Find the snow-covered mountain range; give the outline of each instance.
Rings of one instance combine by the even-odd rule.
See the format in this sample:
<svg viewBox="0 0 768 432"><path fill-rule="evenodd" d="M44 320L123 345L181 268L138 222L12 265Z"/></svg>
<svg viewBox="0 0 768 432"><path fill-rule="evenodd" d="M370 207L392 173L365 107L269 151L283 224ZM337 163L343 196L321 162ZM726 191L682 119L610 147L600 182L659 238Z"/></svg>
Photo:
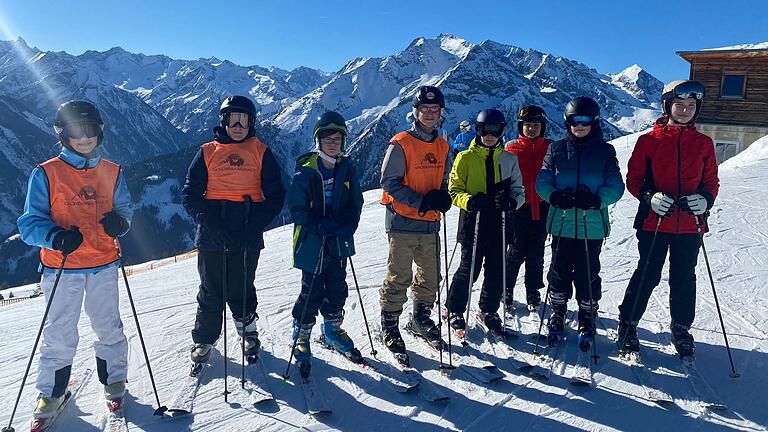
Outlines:
<svg viewBox="0 0 768 432"><path fill-rule="evenodd" d="M614 75L604 75L577 61L490 41L474 44L445 33L434 38L418 38L401 52L385 57L353 59L334 74L304 67L288 71L273 67L241 66L219 59L178 60L161 55L134 54L117 47L104 52L89 51L76 56L61 52L46 52L28 46L24 40L0 42L0 180L5 187L0 190L0 259L32 254L16 237L15 219L21 212L29 172L34 165L57 153L51 124L58 103L75 98L87 98L97 103L107 121L105 155L125 165L139 218L132 227L137 241L164 243L162 247L152 243L143 248L144 254L130 259L144 260L189 248L191 237L178 235L183 227L170 221L189 221L179 205L178 191L193 151L188 147L209 140L221 100L229 94L248 94L262 113L258 129L283 165L287 180L292 173L295 158L312 148L311 130L317 116L326 110L338 110L348 119L351 135L346 149L358 164L365 189L378 187L378 173L388 138L409 125L412 95L421 84L440 85L447 97L444 132L452 138L461 119L473 119L482 108L496 107L508 114L510 122L521 105L536 104L544 107L552 121L547 134L553 138L562 135L562 107L573 96L588 95L598 100L609 139L645 128L657 114L661 83L636 65ZM0 285L31 280L34 265L13 262L0 269Z"/></svg>

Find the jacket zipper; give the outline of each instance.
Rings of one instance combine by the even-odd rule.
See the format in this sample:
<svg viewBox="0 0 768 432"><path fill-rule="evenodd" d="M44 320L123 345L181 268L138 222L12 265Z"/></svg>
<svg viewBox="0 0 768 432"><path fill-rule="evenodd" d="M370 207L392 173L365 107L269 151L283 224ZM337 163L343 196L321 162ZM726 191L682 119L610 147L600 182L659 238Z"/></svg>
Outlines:
<svg viewBox="0 0 768 432"><path fill-rule="evenodd" d="M678 186L676 199L680 200L682 191L681 178L681 139L683 131L682 126L678 134L677 145L677 186ZM676 227L675 232L679 232L680 215L680 211L681 210L677 209L676 214Z"/></svg>
<svg viewBox="0 0 768 432"><path fill-rule="evenodd" d="M577 168L576 183L576 187L575 191L577 191L580 183L580 169L581 149L579 148L577 143L573 143L575 148L577 157ZM574 208L574 238L578 240L578 213L575 207Z"/></svg>

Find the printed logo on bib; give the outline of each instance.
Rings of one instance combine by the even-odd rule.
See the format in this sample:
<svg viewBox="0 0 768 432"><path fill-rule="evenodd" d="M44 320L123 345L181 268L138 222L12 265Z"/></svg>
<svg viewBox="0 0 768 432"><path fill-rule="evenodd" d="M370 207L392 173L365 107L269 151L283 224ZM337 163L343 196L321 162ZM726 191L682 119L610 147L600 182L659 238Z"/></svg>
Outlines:
<svg viewBox="0 0 768 432"><path fill-rule="evenodd" d="M426 154L420 162L414 169L434 169L438 164L438 159L432 152Z"/></svg>
<svg viewBox="0 0 768 432"><path fill-rule="evenodd" d="M90 206L107 204L107 200L99 198L97 190L93 187L89 185L84 185L77 194L68 200L63 203L67 206L81 206L85 205Z"/></svg>
<svg viewBox="0 0 768 432"><path fill-rule="evenodd" d="M230 166L234 166L239 167L243 165L244 165L245 161L238 154L234 153L231 153L227 158L227 162L228 162Z"/></svg>

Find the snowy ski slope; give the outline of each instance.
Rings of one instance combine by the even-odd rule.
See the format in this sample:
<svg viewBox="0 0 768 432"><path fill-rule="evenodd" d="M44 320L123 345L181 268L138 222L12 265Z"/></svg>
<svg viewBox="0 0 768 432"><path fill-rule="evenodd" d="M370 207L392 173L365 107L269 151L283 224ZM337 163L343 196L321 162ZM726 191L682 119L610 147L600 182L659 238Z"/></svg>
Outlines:
<svg viewBox="0 0 768 432"><path fill-rule="evenodd" d="M223 402L223 358L217 353L196 398L194 416L165 420L152 416L155 403L127 298L122 290L122 317L130 340L129 394L125 408L130 430L161 431L345 430L349 431L436 430L496 431L619 430L687 431L692 430L765 430L768 420L768 406L764 397L768 382L768 333L768 193L763 184L768 175L768 136L720 167L722 188L711 218L712 231L705 239L737 369L743 376L737 383L728 377L730 369L702 256L699 261L697 314L693 332L697 340L697 365L706 381L731 410L711 412L697 402L701 389L685 379L680 362L672 355L666 338L668 322L666 275L652 298L639 330L647 361L657 384L674 398L674 404L658 405L639 398L640 389L631 370L610 355L614 349L604 330L616 327L617 307L638 257L632 224L637 201L628 194L610 210L614 229L602 252L603 297L597 351L601 357L595 371L593 388L569 385L571 366L576 360L575 337L566 341L564 366L555 369L549 381L539 381L516 369L510 361L494 356L489 357L506 375L503 380L481 385L460 369L445 377L437 372L436 354L406 335L406 341L414 365L439 389L451 397L449 402L429 403L417 393L396 393L366 372L314 344L314 374L334 413L310 417L300 390L294 382L282 382L290 343L290 309L299 289L300 272L291 268L291 227L282 227L269 232L257 272L258 308L268 382L276 401L253 407L239 387L239 357L234 328L229 321L229 371L230 405ZM162 402L168 404L187 371L198 279L195 258L133 275L130 280ZM0 425L6 426L45 303L43 297L0 308L0 345L3 355L0 371ZM378 289L385 273L386 235L383 230L383 207L378 204L379 191L368 191L356 242L358 251L354 263L369 321L378 329ZM96 431L102 404L100 385L94 375L58 424L58 431ZM348 279L350 286L345 326L365 356L370 357L370 349L350 271ZM93 367L93 333L84 313L80 323L81 347L75 359L75 370ZM13 426L19 431L26 430L36 395L34 386L36 359ZM623 168L638 134L614 140ZM448 216L449 248L453 248L458 212L454 209ZM525 334L535 332L538 322L527 315L520 315ZM514 345L519 351L530 352L529 338L522 335ZM522 286L518 286L516 298L522 298Z"/></svg>

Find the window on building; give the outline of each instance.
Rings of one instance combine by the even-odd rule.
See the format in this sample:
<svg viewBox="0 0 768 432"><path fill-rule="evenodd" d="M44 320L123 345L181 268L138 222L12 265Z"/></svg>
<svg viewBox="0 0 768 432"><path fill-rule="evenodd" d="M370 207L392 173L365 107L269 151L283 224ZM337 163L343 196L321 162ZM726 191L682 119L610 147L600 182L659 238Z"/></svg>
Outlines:
<svg viewBox="0 0 768 432"><path fill-rule="evenodd" d="M719 164L732 157L739 153L740 147L740 143L733 141L717 141L715 144L715 150L717 162Z"/></svg>
<svg viewBox="0 0 768 432"><path fill-rule="evenodd" d="M745 98L745 86L746 76L739 74L724 74L722 79L721 92L721 97L728 98Z"/></svg>

